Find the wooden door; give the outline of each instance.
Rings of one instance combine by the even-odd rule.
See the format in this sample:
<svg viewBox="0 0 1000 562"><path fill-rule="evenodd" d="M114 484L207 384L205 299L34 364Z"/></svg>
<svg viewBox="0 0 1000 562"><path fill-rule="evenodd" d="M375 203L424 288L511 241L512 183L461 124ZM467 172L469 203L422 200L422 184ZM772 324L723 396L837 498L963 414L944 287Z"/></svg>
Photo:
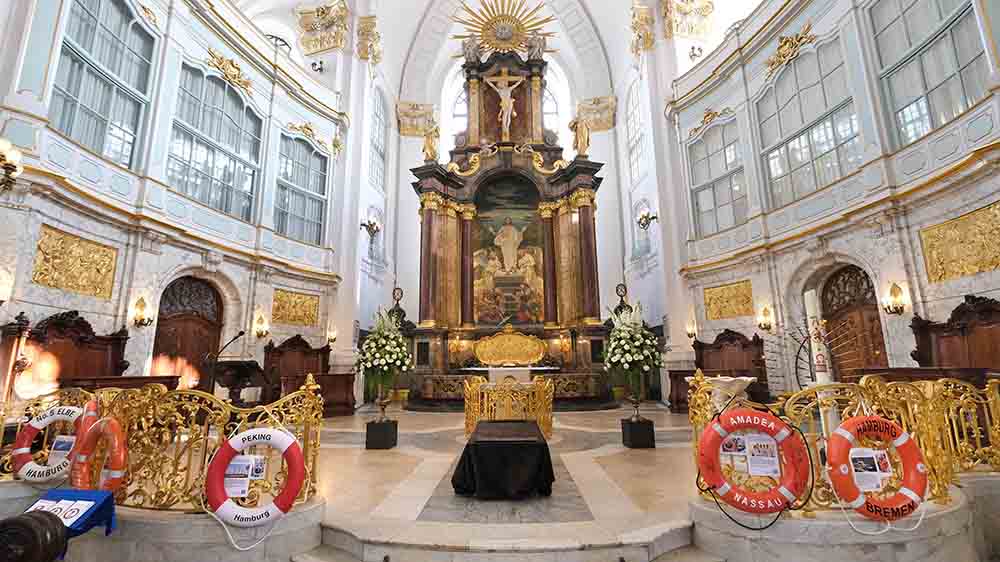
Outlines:
<svg viewBox="0 0 1000 562"><path fill-rule="evenodd" d="M207 389L207 379L206 356L218 352L221 336L221 299L217 291L208 282L192 277L183 277L169 285L161 298L153 354L152 374L181 376L181 387Z"/></svg>
<svg viewBox="0 0 1000 562"><path fill-rule="evenodd" d="M865 272L856 266L847 266L833 274L824 287L822 297L823 312L835 374L854 369L888 367L884 338L874 286Z"/></svg>

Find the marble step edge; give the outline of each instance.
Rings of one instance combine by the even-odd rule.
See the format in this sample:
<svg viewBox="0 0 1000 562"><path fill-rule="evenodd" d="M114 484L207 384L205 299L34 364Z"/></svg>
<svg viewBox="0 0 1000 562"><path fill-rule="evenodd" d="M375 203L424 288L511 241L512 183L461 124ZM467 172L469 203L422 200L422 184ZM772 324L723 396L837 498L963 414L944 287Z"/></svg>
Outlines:
<svg viewBox="0 0 1000 562"><path fill-rule="evenodd" d="M626 561L649 562L670 552L692 545L692 525L690 521L674 521L621 533L613 541L587 543L574 538L561 538L552 536L533 538L488 540L478 539L450 544L435 543L433 529L427 529L428 542L396 541L391 538L379 537L365 538L347 529L323 523L322 544L350 554L360 560L381 560L384 553L415 553L448 552L456 554L455 561L461 558L460 554L495 554L526 555L536 553L604 552L616 560L621 555L628 554Z"/></svg>

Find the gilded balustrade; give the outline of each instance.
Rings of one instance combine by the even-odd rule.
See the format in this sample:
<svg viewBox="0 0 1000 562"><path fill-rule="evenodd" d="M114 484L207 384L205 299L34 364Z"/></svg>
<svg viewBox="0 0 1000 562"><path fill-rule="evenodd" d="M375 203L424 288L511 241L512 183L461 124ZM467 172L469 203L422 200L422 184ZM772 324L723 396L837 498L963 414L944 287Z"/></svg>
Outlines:
<svg viewBox="0 0 1000 562"><path fill-rule="evenodd" d="M737 398L728 407L765 407L802 430L812 455L814 487L811 498L803 508L807 516L810 512L837 508L837 499L827 478L821 461L828 437L843 419L859 415L874 414L895 421L915 438L924 456L929 478L928 498L939 503L950 502L949 486L956 484L961 474L976 470L1000 470L1000 452L994 444L1000 443L1000 380L990 381L985 389L978 389L967 383L953 379L913 382L887 382L878 376L867 376L857 384L831 384L818 386L780 397L777 402L764 405ZM689 393L689 414L696 454L698 437L716 414L712 404L712 387L700 371L691 382ZM750 477L731 466L724 466L724 470L734 483L753 489L769 488L777 483L770 479ZM898 477L888 482L882 494L894 494L899 488ZM901 474L898 457L890 449L890 457L897 475ZM888 443L868 442L861 445L887 449Z"/></svg>
<svg viewBox="0 0 1000 562"><path fill-rule="evenodd" d="M544 436L548 438L552 437L554 388L553 382L544 377L536 376L530 384L522 384L510 378L496 384L489 383L484 377L470 377L464 383L465 415L465 429L467 437L471 435L479 421L520 420L535 420Z"/></svg>
<svg viewBox="0 0 1000 562"><path fill-rule="evenodd" d="M258 427L285 429L293 434L302 446L307 468L307 478L297 502L305 502L315 494L323 402L313 378L310 374L300 389L271 404L250 408L238 408L212 395L196 390L169 391L163 385L153 384L137 389L101 389L94 394L78 389L66 389L28 402L21 411L4 413L4 418L19 428L34 416L55 405L81 406L96 395L101 405L102 415L113 415L123 423L128 443L129 457L124 486L116 492L116 503L125 506L160 510L199 511L203 502L204 481L209 462L223 440L236 433ZM251 507L271 498L279 492L286 477L286 469L279 452L261 447L247 450L243 453L263 456L265 460L265 477L251 481L249 495L238 503ZM0 481L13 479L9 448L15 433L4 432L0 462ZM35 455L38 461L46 461L49 440L60 433L70 433L73 429L67 424L53 424L44 432L41 451ZM103 456L99 450L95 471L100 469Z"/></svg>

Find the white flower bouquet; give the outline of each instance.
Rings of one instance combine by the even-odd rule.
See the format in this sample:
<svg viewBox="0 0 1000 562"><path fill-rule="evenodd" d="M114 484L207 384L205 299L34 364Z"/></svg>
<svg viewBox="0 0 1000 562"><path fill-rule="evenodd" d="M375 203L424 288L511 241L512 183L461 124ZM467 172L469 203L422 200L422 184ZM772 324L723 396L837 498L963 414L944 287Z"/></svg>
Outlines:
<svg viewBox="0 0 1000 562"><path fill-rule="evenodd" d="M643 324L641 304L637 303L631 311L624 310L619 313L612 313L613 326L605 353L605 370L609 373L623 378L631 393L631 400L636 409L636 416L643 378L648 375L657 374L662 367L662 358L657 337Z"/></svg>
<svg viewBox="0 0 1000 562"><path fill-rule="evenodd" d="M384 419L384 411L387 401L383 401L383 393L386 388L392 388L399 373L408 371L411 367L412 359L407 341L401 332L395 318L386 311L378 310L374 327L362 346L356 364L357 372L363 373L367 390L373 394L377 392L379 405Z"/></svg>

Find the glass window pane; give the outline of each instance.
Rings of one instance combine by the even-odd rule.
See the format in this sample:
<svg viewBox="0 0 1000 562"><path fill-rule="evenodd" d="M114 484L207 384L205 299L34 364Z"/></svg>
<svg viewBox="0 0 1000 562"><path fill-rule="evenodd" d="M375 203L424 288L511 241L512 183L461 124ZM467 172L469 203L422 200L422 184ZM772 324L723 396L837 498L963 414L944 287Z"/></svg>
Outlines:
<svg viewBox="0 0 1000 562"><path fill-rule="evenodd" d="M958 76L954 76L943 84L930 92L929 96L931 108L933 112L934 125L939 126L949 121L964 111L966 107L961 82Z"/></svg>
<svg viewBox="0 0 1000 562"><path fill-rule="evenodd" d="M780 112L781 130L783 136L787 136L799 130L802 126L804 122L801 115L799 101L796 97L787 104Z"/></svg>
<svg viewBox="0 0 1000 562"><path fill-rule="evenodd" d="M725 158L725 151L721 150L713 153L709 158L710 164L710 172L713 177L717 177L725 173L726 169Z"/></svg>
<svg viewBox="0 0 1000 562"><path fill-rule="evenodd" d="M806 52L799 55L795 60L795 66L798 82L799 89L818 83L820 79L819 63L818 58L815 52Z"/></svg>
<svg viewBox="0 0 1000 562"><path fill-rule="evenodd" d="M816 172L819 186L825 186L833 183L841 177L837 152L833 151L817 159L816 164Z"/></svg>
<svg viewBox="0 0 1000 562"><path fill-rule="evenodd" d="M792 172L792 181L795 198L801 198L815 191L816 187L816 180L812 164L809 164Z"/></svg>
<svg viewBox="0 0 1000 562"><path fill-rule="evenodd" d="M810 136L812 141L812 145L817 154L823 154L830 151L835 147L836 143L834 136L832 121L828 119L825 119L813 127L810 132Z"/></svg>
<svg viewBox="0 0 1000 562"><path fill-rule="evenodd" d="M788 156L791 169L796 169L806 163L811 161L811 151L807 133L803 135L794 139L788 143Z"/></svg>
<svg viewBox="0 0 1000 562"><path fill-rule="evenodd" d="M981 54L978 58L963 70L961 74L968 102L970 106L978 102L984 98L986 94L986 80L988 76L988 72L985 55Z"/></svg>
<svg viewBox="0 0 1000 562"><path fill-rule="evenodd" d="M950 35L945 34L932 43L921 56L926 84L929 89L933 89L957 72L954 48Z"/></svg>
<svg viewBox="0 0 1000 562"><path fill-rule="evenodd" d="M737 224L742 224L746 222L747 218L747 211L748 207L747 200L744 196L744 198L734 200L733 206L734 222Z"/></svg>
<svg viewBox="0 0 1000 562"><path fill-rule="evenodd" d="M705 144L702 140L698 140L690 146L690 157L692 162L700 160L707 156L707 150Z"/></svg>
<svg viewBox="0 0 1000 562"><path fill-rule="evenodd" d="M898 5L898 0L880 0L873 5L871 11L874 28L876 33L880 32L900 15L900 9Z"/></svg>
<svg viewBox="0 0 1000 562"><path fill-rule="evenodd" d="M806 88L801 91L801 99L804 122L812 122L826 111L826 105L824 97L823 88L822 84L816 84Z"/></svg>
<svg viewBox="0 0 1000 562"><path fill-rule="evenodd" d="M709 211L700 214L700 223L702 234L705 236L716 233L718 230L714 211Z"/></svg>
<svg viewBox="0 0 1000 562"><path fill-rule="evenodd" d="M981 34L975 20L974 11L970 11L961 18L954 28L954 39L960 66L965 66L971 61L984 52L984 48Z"/></svg>
<svg viewBox="0 0 1000 562"><path fill-rule="evenodd" d="M834 127L836 131L838 142L842 142L855 136L858 131L858 119L853 107L852 103L839 110L834 114L833 119Z"/></svg>
<svg viewBox="0 0 1000 562"><path fill-rule="evenodd" d="M898 19L879 34L876 39L880 56L880 60L883 67L887 67L898 61L903 54L908 50L909 44L906 33L905 26L902 19Z"/></svg>
<svg viewBox="0 0 1000 562"><path fill-rule="evenodd" d="M925 99L921 98L912 104L904 108L896 114L900 130L902 143L908 143L917 140L931 131L931 125L928 107Z"/></svg>
<svg viewBox="0 0 1000 562"><path fill-rule="evenodd" d="M918 60L913 60L894 73L889 77L889 81L893 103L893 107L900 109L909 105L923 94L924 90L923 81Z"/></svg>
<svg viewBox="0 0 1000 562"><path fill-rule="evenodd" d="M840 155L840 160L844 167L844 173L847 174L853 172L860 166L862 157L860 138L856 137L840 147L838 151Z"/></svg>
<svg viewBox="0 0 1000 562"><path fill-rule="evenodd" d="M737 142L726 147L725 154L727 169L730 170L738 166L741 160L741 155L738 144Z"/></svg>
<svg viewBox="0 0 1000 562"><path fill-rule="evenodd" d="M795 75L790 69L786 69L777 79L775 87L777 99L777 104L779 108L784 107L794 96L797 90Z"/></svg>
<svg viewBox="0 0 1000 562"><path fill-rule="evenodd" d="M840 46L840 40L839 37L831 41L823 44L818 49L820 61L821 71L824 76L828 75L834 70L840 67L843 62Z"/></svg>
<svg viewBox="0 0 1000 562"><path fill-rule="evenodd" d="M761 129L762 145L765 147L769 147L780 140L780 133L778 125L778 116L773 116L761 123Z"/></svg>
<svg viewBox="0 0 1000 562"><path fill-rule="evenodd" d="M773 89L769 89L767 93L757 102L759 118L763 120L773 115L775 115L776 111L775 97Z"/></svg>
<svg viewBox="0 0 1000 562"><path fill-rule="evenodd" d="M768 156L768 164L770 173L770 177L775 178L787 174L790 170L788 163L785 146L773 151Z"/></svg>
<svg viewBox="0 0 1000 562"><path fill-rule="evenodd" d="M731 202L731 190L728 177L714 184L714 189L716 204L721 206L722 205Z"/></svg>
<svg viewBox="0 0 1000 562"><path fill-rule="evenodd" d="M704 159L694 164L693 171L693 185L699 185L709 180L710 176L708 166L708 160Z"/></svg>
<svg viewBox="0 0 1000 562"><path fill-rule="evenodd" d="M905 19L911 45L917 44L924 40L935 28L939 21L936 7L933 0L918 0L905 12L904 19Z"/></svg>
<svg viewBox="0 0 1000 562"><path fill-rule="evenodd" d="M845 68L842 66L825 77L823 83L827 103L826 108L832 108L847 99L851 96Z"/></svg>
<svg viewBox="0 0 1000 562"><path fill-rule="evenodd" d="M710 154L715 153L721 150L723 146L722 128L717 126L709 129L705 134L704 138L707 145L707 149Z"/></svg>
<svg viewBox="0 0 1000 562"><path fill-rule="evenodd" d="M727 229L733 227L735 222L734 217L733 207L730 203L719 208L717 212L717 226L719 230Z"/></svg>
<svg viewBox="0 0 1000 562"><path fill-rule="evenodd" d="M784 206L791 202L794 198L791 187L791 181L790 176L785 176L772 182L772 192L774 204L777 207Z"/></svg>
<svg viewBox="0 0 1000 562"><path fill-rule="evenodd" d="M705 189L696 193L697 201L697 206L700 211L705 211L713 209L715 205L714 202L713 193L712 189Z"/></svg>

